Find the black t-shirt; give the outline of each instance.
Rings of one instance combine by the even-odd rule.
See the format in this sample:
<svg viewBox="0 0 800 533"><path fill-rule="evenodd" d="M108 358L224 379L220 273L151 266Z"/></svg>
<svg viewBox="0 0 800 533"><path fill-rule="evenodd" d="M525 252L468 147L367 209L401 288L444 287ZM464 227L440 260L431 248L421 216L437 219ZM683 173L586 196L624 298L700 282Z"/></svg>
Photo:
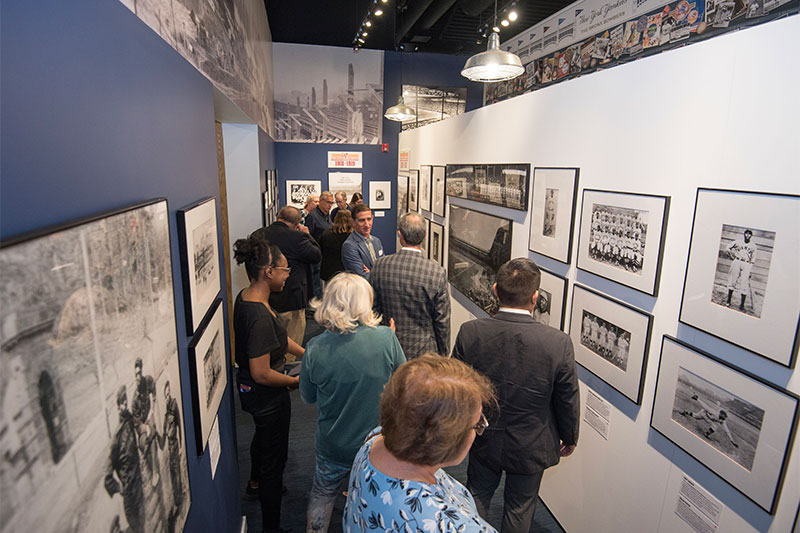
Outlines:
<svg viewBox="0 0 800 533"><path fill-rule="evenodd" d="M273 388L259 384L254 381L250 372L249 360L262 356L269 353L271 368L279 372L283 372L285 361L285 356L288 350L288 340L285 326L280 318L274 316L262 302L252 302L243 300L241 291L237 296L234 306L233 322L236 348L236 361L239 367L238 376L239 384L265 390L282 390L286 387Z"/></svg>

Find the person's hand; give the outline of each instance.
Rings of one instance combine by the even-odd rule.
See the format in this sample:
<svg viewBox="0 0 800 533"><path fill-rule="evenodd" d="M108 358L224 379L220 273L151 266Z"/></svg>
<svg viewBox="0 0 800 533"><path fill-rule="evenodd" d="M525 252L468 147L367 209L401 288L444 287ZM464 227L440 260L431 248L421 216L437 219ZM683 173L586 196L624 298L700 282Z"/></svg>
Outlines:
<svg viewBox="0 0 800 533"><path fill-rule="evenodd" d="M370 270L366 265L362 264L363 269L365 273L370 273Z"/></svg>
<svg viewBox="0 0 800 533"><path fill-rule="evenodd" d="M567 457L571 455L574 451L576 447L576 445L565 445L562 443L560 447L560 452L559 452L561 457Z"/></svg>
<svg viewBox="0 0 800 533"><path fill-rule="evenodd" d="M295 228L297 230L307 234L310 234L308 227L304 225L298 223Z"/></svg>
<svg viewBox="0 0 800 533"><path fill-rule="evenodd" d="M293 379L292 383L286 387L290 390L295 390L299 388L299 377L295 376Z"/></svg>
<svg viewBox="0 0 800 533"><path fill-rule="evenodd" d="M389 327L392 331L396 333L396 331L395 322L393 317L390 317L389 322Z"/></svg>

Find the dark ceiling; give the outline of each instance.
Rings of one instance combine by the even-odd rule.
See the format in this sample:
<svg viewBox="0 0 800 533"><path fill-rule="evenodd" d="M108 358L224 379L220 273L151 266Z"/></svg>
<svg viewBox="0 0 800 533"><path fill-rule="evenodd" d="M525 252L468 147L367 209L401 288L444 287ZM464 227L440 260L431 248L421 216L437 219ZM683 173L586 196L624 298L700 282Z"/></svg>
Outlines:
<svg viewBox="0 0 800 533"><path fill-rule="evenodd" d="M380 8L385 12L379 17L371 16L372 26L360 47L371 49L394 50L470 55L486 49L486 40L480 30L493 22L495 0L389 0L385 3L381 0L265 0L273 42L282 42L352 47L358 31L370 11ZM516 10L518 18L507 27L501 27L501 42L528 28L564 8L575 0L497 0L498 24L506 11Z"/></svg>

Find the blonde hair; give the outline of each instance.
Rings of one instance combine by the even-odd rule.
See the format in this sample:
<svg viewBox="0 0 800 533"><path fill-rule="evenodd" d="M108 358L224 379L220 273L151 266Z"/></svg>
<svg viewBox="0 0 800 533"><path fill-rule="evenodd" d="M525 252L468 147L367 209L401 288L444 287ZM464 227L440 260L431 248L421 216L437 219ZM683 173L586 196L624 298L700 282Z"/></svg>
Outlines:
<svg viewBox="0 0 800 533"><path fill-rule="evenodd" d="M375 328L380 322L382 318L372 310L373 300L373 291L371 286L363 277L350 273L338 273L326 286L322 301L316 299L309 303L315 311L315 320L327 330L342 334L352 333L359 324Z"/></svg>

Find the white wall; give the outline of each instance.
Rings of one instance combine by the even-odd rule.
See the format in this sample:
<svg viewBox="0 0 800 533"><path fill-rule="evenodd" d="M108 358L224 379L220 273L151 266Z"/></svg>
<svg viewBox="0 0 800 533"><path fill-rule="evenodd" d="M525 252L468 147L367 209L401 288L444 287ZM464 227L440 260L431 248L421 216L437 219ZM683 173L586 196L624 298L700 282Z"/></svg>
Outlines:
<svg viewBox="0 0 800 533"><path fill-rule="evenodd" d="M528 256L548 269L622 299L655 315L642 404L637 406L587 372L580 368L582 401L589 386L613 405L609 441L584 424L576 453L546 473L541 493L545 502L568 532L692 531L673 513L681 477L684 472L725 504L719 530L729 532L767 531L790 532L800 500L800 453L795 445L776 515L771 516L649 427L657 374L662 334L677 335L688 342L796 393L800 391L800 374L677 323L697 186L800 194L800 109L798 105L800 17L794 16L579 78L400 135L400 149L411 149L413 169L422 164L528 162L533 166L580 167L580 188L593 188L672 196L658 299L574 269L578 228L569 267L528 251L529 214L457 199L452 202L514 219L512 257ZM453 333L471 313L453 299Z"/></svg>

